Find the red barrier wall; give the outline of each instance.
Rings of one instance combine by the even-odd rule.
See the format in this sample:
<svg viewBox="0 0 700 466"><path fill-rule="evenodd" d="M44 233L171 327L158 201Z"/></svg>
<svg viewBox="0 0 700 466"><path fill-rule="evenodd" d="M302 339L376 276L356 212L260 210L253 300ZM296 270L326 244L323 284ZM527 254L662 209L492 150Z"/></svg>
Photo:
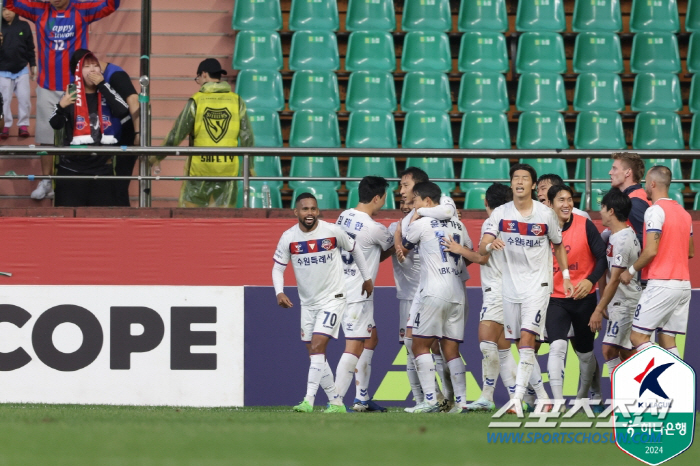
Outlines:
<svg viewBox="0 0 700 466"><path fill-rule="evenodd" d="M271 285L272 256L281 234L297 222L292 218L236 218L208 219L168 218L32 218L0 218L0 271L13 273L12 277L0 277L0 284L87 285L109 284L130 285ZM377 285L393 286L391 260L387 260L380 268ZM472 241L477 242L483 219L464 219ZM700 287L700 260L696 258L690 262L691 280L694 287ZM471 286L479 286L478 267L470 266ZM287 285L295 285L293 272L288 270L286 276ZM700 221L695 220L693 229L700 232ZM379 220L386 225L395 220ZM329 214L328 219L336 219Z"/></svg>

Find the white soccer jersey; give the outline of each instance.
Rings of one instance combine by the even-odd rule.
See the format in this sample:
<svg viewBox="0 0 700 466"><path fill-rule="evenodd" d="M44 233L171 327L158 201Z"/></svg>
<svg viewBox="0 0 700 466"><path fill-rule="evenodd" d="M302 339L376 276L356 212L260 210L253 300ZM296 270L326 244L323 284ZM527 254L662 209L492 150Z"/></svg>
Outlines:
<svg viewBox="0 0 700 466"><path fill-rule="evenodd" d="M416 294L420 280L420 257L417 246L407 254L403 263L399 262L395 254L392 256L393 272L397 293L397 299L402 300L412 300ZM396 232L399 222L394 222L389 227L389 231L392 235Z"/></svg>
<svg viewBox="0 0 700 466"><path fill-rule="evenodd" d="M505 255L503 251L492 250L487 263L480 266L481 283L482 291L488 290L497 296L501 296L502 282L502 274L505 267ZM489 219L488 219L482 224L480 242L484 235Z"/></svg>
<svg viewBox="0 0 700 466"><path fill-rule="evenodd" d="M282 234L273 258L275 262L285 266L291 262L295 273L301 305L313 309L321 308L333 299L347 294L340 248L346 251L352 251L355 246L355 241L351 238L338 226L318 219L318 225L312 232L302 232L298 224L289 229Z"/></svg>
<svg viewBox="0 0 700 466"><path fill-rule="evenodd" d="M590 216L587 212L574 207L572 210L572 212L573 214L581 216L589 220L591 220Z"/></svg>
<svg viewBox="0 0 700 466"><path fill-rule="evenodd" d="M531 214L527 217L523 217L512 201L496 208L487 222L484 233L501 238L505 243L505 264L502 283L503 299L513 303L522 303L540 296L544 293L551 294L553 287L553 259L550 242L557 244L562 243L562 231L554 211L541 203L534 202Z"/></svg>
<svg viewBox="0 0 700 466"><path fill-rule="evenodd" d="M607 247L607 260L608 264L607 279L609 282L613 268L617 268L626 269L635 263L641 253L641 248L637 239L636 234L631 227L627 227L622 230L614 234L610 234ZM638 301L641 295L642 290L639 281L639 274L636 273L628 286L620 282L613 298L613 302L617 300L631 300Z"/></svg>
<svg viewBox="0 0 700 466"><path fill-rule="evenodd" d="M445 248L441 243L443 238L450 236L460 244L465 245L466 231L460 222L451 220L442 221L427 217L423 217L411 223L406 234L406 242L410 245L419 245L421 253L420 282L419 289L421 296L437 297L447 302L464 304L464 285L460 275L462 262L462 257L457 254L445 252Z"/></svg>
<svg viewBox="0 0 700 466"><path fill-rule="evenodd" d="M369 273L373 281L376 281L380 260L381 253L394 245L394 238L385 226L375 221L366 213L353 209L348 209L341 214L336 222L351 238L355 239L355 247L359 247L366 260ZM351 254L343 250L342 257L349 303L372 300L372 296L368 297L362 295L362 285L364 281L356 264Z"/></svg>

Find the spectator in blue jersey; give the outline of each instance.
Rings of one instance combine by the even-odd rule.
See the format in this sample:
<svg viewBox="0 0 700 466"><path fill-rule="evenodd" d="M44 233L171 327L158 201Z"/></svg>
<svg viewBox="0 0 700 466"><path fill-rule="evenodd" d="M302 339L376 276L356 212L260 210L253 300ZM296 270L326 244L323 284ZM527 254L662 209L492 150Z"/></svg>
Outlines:
<svg viewBox="0 0 700 466"><path fill-rule="evenodd" d="M54 145L54 133L49 121L56 105L72 81L74 70L69 67L70 56L76 49L88 47L88 26L93 22L108 16L119 8L121 0L109 0L82 2L75 0L50 0L46 3L33 0L5 0L5 7L34 23L36 28L38 55L38 80L36 106L36 122L35 139L37 144ZM30 196L37 200L54 196L50 180L42 180ZM43 175L51 175L53 170L53 156L43 156L41 162Z"/></svg>
<svg viewBox="0 0 700 466"><path fill-rule="evenodd" d="M130 115L121 120L121 136L118 143L120 145L130 146L139 144L139 125L140 105L138 99L138 94L129 76L124 69L112 63L100 62L100 67L103 73L104 79L112 88L128 105ZM120 176L131 176L138 156L124 155L115 158L115 175ZM129 187L131 180L118 180L113 182L116 193L118 206L130 206ZM79 49L72 55L70 63L71 69L75 69L80 60L91 51L84 49Z"/></svg>

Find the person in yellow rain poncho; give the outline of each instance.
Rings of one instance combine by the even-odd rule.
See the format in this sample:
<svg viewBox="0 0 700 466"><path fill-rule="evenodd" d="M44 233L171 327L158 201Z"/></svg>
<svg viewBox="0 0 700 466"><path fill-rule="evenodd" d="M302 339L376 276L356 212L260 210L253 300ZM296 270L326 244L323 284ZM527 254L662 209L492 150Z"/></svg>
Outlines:
<svg viewBox="0 0 700 466"><path fill-rule="evenodd" d="M254 147L254 137L247 114L245 102L232 91L229 83L221 81L221 76L227 73L221 67L219 61L213 58L208 58L200 63L195 80L202 88L190 98L164 141L163 146L178 146L186 137L190 136L190 145L197 147ZM195 181L185 180L182 185L179 202L179 207L236 207L237 197L237 181ZM239 156L210 155L190 156L185 167L185 174L191 176L239 176ZM162 160L165 156L150 157L152 164ZM251 162L251 176L255 176Z"/></svg>

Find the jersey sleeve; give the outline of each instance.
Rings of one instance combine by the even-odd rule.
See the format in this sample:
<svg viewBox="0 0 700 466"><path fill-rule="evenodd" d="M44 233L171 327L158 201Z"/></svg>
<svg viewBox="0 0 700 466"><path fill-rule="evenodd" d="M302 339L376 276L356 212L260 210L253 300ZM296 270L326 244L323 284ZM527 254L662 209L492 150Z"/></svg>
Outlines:
<svg viewBox="0 0 700 466"><path fill-rule="evenodd" d="M485 222L482 228L482 236L487 234L492 236L497 237L499 233L499 225L501 221L503 216L503 210L499 207L493 211L491 215Z"/></svg>
<svg viewBox="0 0 700 466"><path fill-rule="evenodd" d="M554 211L549 209L547 225L548 225L548 238L553 244L558 245L562 243L562 229L560 225L559 226L559 221Z"/></svg>
<svg viewBox="0 0 700 466"><path fill-rule="evenodd" d="M632 251L632 246L634 243L626 238L623 242L616 236L611 238L610 243L611 243L614 256L611 262L611 267L626 269L635 262L633 260L630 264L630 255Z"/></svg>
<svg viewBox="0 0 700 466"><path fill-rule="evenodd" d="M399 222L395 222L391 224L390 225L388 228L389 233L393 236L396 232L398 228Z"/></svg>
<svg viewBox="0 0 700 466"><path fill-rule="evenodd" d="M120 0L105 0L101 1L91 1L79 3L77 2L73 2L73 7L80 11L83 18L86 22L93 22L108 16L118 9L120 5Z"/></svg>
<svg viewBox="0 0 700 466"><path fill-rule="evenodd" d="M334 233L337 241L338 246L345 251L350 252L354 250L356 244L355 240L348 235L344 230L338 226L334 224L328 224Z"/></svg>
<svg viewBox="0 0 700 466"><path fill-rule="evenodd" d="M410 250L415 248L415 247L420 241L421 236L424 229L425 222L420 219L411 224L407 230L404 239L403 244L405 248Z"/></svg>
<svg viewBox="0 0 700 466"><path fill-rule="evenodd" d="M462 232L461 243L462 245L470 250L473 250L474 246L472 241L468 233L466 226L462 222L458 220L459 223L462 227Z"/></svg>
<svg viewBox="0 0 700 466"><path fill-rule="evenodd" d="M278 244L275 252L273 257L273 261L283 266L289 265L288 264L291 259L291 254L289 248L289 243L286 238L287 234L283 234Z"/></svg>
<svg viewBox="0 0 700 466"><path fill-rule="evenodd" d="M655 205L648 208L645 213L644 217L644 221L646 226L646 232L662 232L663 225L665 221L665 214L662 208L657 205Z"/></svg>
<svg viewBox="0 0 700 466"><path fill-rule="evenodd" d="M377 223L371 227L371 238L374 244L376 244L382 248L382 251L385 251L391 248L394 244L394 236L392 232L385 226L379 223Z"/></svg>
<svg viewBox="0 0 700 466"><path fill-rule="evenodd" d="M33 22L37 22L47 8L50 8L50 4L38 1L22 0L5 0L4 7L14 12L18 15L27 19Z"/></svg>

